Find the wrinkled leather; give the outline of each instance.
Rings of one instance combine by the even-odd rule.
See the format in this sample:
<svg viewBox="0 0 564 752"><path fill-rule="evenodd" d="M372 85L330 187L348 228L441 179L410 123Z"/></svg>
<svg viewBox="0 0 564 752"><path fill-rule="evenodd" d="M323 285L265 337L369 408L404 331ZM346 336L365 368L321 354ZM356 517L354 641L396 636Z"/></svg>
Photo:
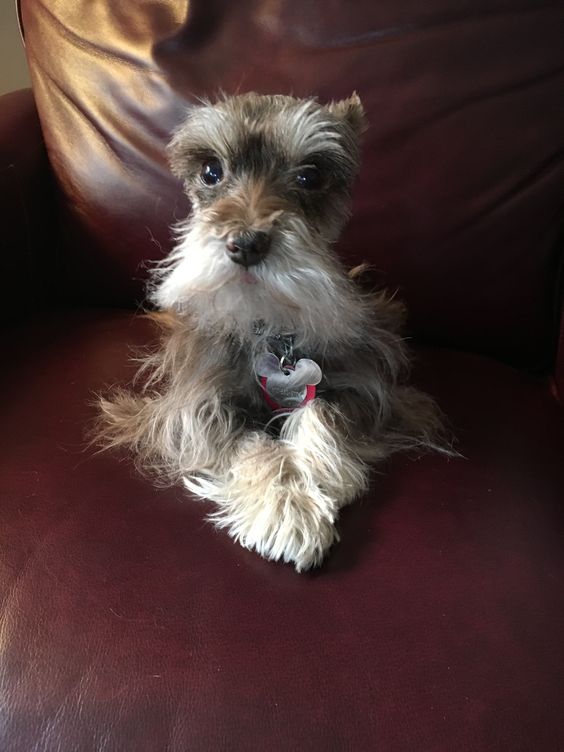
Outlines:
<svg viewBox="0 0 564 752"><path fill-rule="evenodd" d="M446 350L421 350L416 381L436 395L452 420L466 459L398 457L374 477L370 495L343 511L340 527L342 539L319 572L298 576L290 566L264 561L203 522L212 505L188 499L180 488L157 490L136 475L128 459L94 454L84 447L83 427L92 414L88 404L93 392L114 381L127 381L134 369L127 361L130 347L148 343L148 323L121 312L78 313L39 318L3 342L9 366L2 369L2 393L10 395L0 417L2 435L10 437L0 454L0 585L1 589L0 748L16 752L36 750L112 750L191 752L215 750L373 750L530 750L552 752L564 748L564 640L562 509L564 425L543 383L491 360Z"/></svg>
<svg viewBox="0 0 564 752"><path fill-rule="evenodd" d="M147 258L159 257L171 246L169 224L188 210L164 163L163 146L195 96L251 89L319 96L323 100L359 90L372 123L366 139L362 173L355 195L354 216L339 248L347 264L366 259L374 265L378 282L400 290L410 306L412 331L426 339L489 353L535 369L551 363L556 332L556 276L561 252L564 110L561 105L564 82L564 6L559 2L490 0L461 4L447 0L387 2L291 2L192 0L187 8L185 0L162 0L146 3L75 0L22 0L21 6L34 89L50 156L65 198L63 213L67 241L64 268L76 300L130 305L142 298Z"/></svg>

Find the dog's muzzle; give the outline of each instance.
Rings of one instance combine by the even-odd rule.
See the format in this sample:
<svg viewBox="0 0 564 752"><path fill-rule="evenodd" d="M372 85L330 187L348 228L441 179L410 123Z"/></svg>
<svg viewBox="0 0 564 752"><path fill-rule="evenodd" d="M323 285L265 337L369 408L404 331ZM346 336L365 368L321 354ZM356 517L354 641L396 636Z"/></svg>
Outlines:
<svg viewBox="0 0 564 752"><path fill-rule="evenodd" d="M249 267L257 264L261 262L267 254L270 244L270 237L268 233L261 231L248 231L229 239L226 244L226 250L227 254L232 261L245 267Z"/></svg>

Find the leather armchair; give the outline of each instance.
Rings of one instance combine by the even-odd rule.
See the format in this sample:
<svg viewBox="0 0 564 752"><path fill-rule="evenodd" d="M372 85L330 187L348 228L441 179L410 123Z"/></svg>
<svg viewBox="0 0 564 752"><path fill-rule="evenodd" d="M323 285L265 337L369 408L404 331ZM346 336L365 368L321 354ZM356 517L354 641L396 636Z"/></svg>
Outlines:
<svg viewBox="0 0 564 752"><path fill-rule="evenodd" d="M0 98L0 172L4 306L0 473L0 715L0 748L11 752L93 750L144 752L218 750L554 751L564 749L564 548L562 544L564 488L563 343L558 350L562 257L564 15L561 4L485 0L477 5L448 0L344 3L199 0L160 0L150 3L71 0L21 1L21 13L34 89ZM371 120L352 220L339 247L347 264L367 259L375 268L373 282L399 289L411 312L409 327L416 353L415 381L436 396L452 425L464 458L398 456L378 470L368 496L341 513L341 539L321 569L304 575L243 550L204 521L210 508L176 488L156 488L136 474L126 457L94 453L83 440L95 392L132 377L131 348L150 343L155 333L135 309L142 300L147 260L161 257L171 247L170 224L188 211L179 186L166 167L163 146L192 98L222 88L342 97L357 88Z"/></svg>

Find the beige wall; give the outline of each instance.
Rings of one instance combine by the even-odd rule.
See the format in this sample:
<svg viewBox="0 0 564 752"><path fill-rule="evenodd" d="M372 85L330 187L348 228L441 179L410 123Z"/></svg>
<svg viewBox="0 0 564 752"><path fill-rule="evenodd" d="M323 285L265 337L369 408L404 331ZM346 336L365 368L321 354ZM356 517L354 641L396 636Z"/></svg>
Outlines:
<svg viewBox="0 0 564 752"><path fill-rule="evenodd" d="M30 85L29 77L22 43L18 26L16 9L14 0L0 0L0 94Z"/></svg>

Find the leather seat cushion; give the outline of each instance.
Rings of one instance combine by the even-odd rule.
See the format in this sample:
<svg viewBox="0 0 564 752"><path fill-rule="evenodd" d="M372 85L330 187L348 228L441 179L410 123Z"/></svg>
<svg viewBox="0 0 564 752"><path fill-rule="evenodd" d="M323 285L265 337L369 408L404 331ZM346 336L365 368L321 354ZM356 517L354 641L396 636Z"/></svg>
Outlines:
<svg viewBox="0 0 564 752"><path fill-rule="evenodd" d="M298 575L288 565L269 563L236 545L204 521L210 505L192 500L180 489L155 489L123 456L95 454L84 443L84 427L93 415L92 393L131 377L130 344L142 345L152 338L149 322L124 311L99 310L47 315L23 325L4 340L1 476L0 535L3 726L4 749L98 749L165 750L296 749L474 750L563 749L564 550L561 544L564 428L544 383L485 358L447 350L420 349L415 380L432 392L450 417L465 459L397 457L375 473L370 495L342 512L341 539L320 571Z"/></svg>

